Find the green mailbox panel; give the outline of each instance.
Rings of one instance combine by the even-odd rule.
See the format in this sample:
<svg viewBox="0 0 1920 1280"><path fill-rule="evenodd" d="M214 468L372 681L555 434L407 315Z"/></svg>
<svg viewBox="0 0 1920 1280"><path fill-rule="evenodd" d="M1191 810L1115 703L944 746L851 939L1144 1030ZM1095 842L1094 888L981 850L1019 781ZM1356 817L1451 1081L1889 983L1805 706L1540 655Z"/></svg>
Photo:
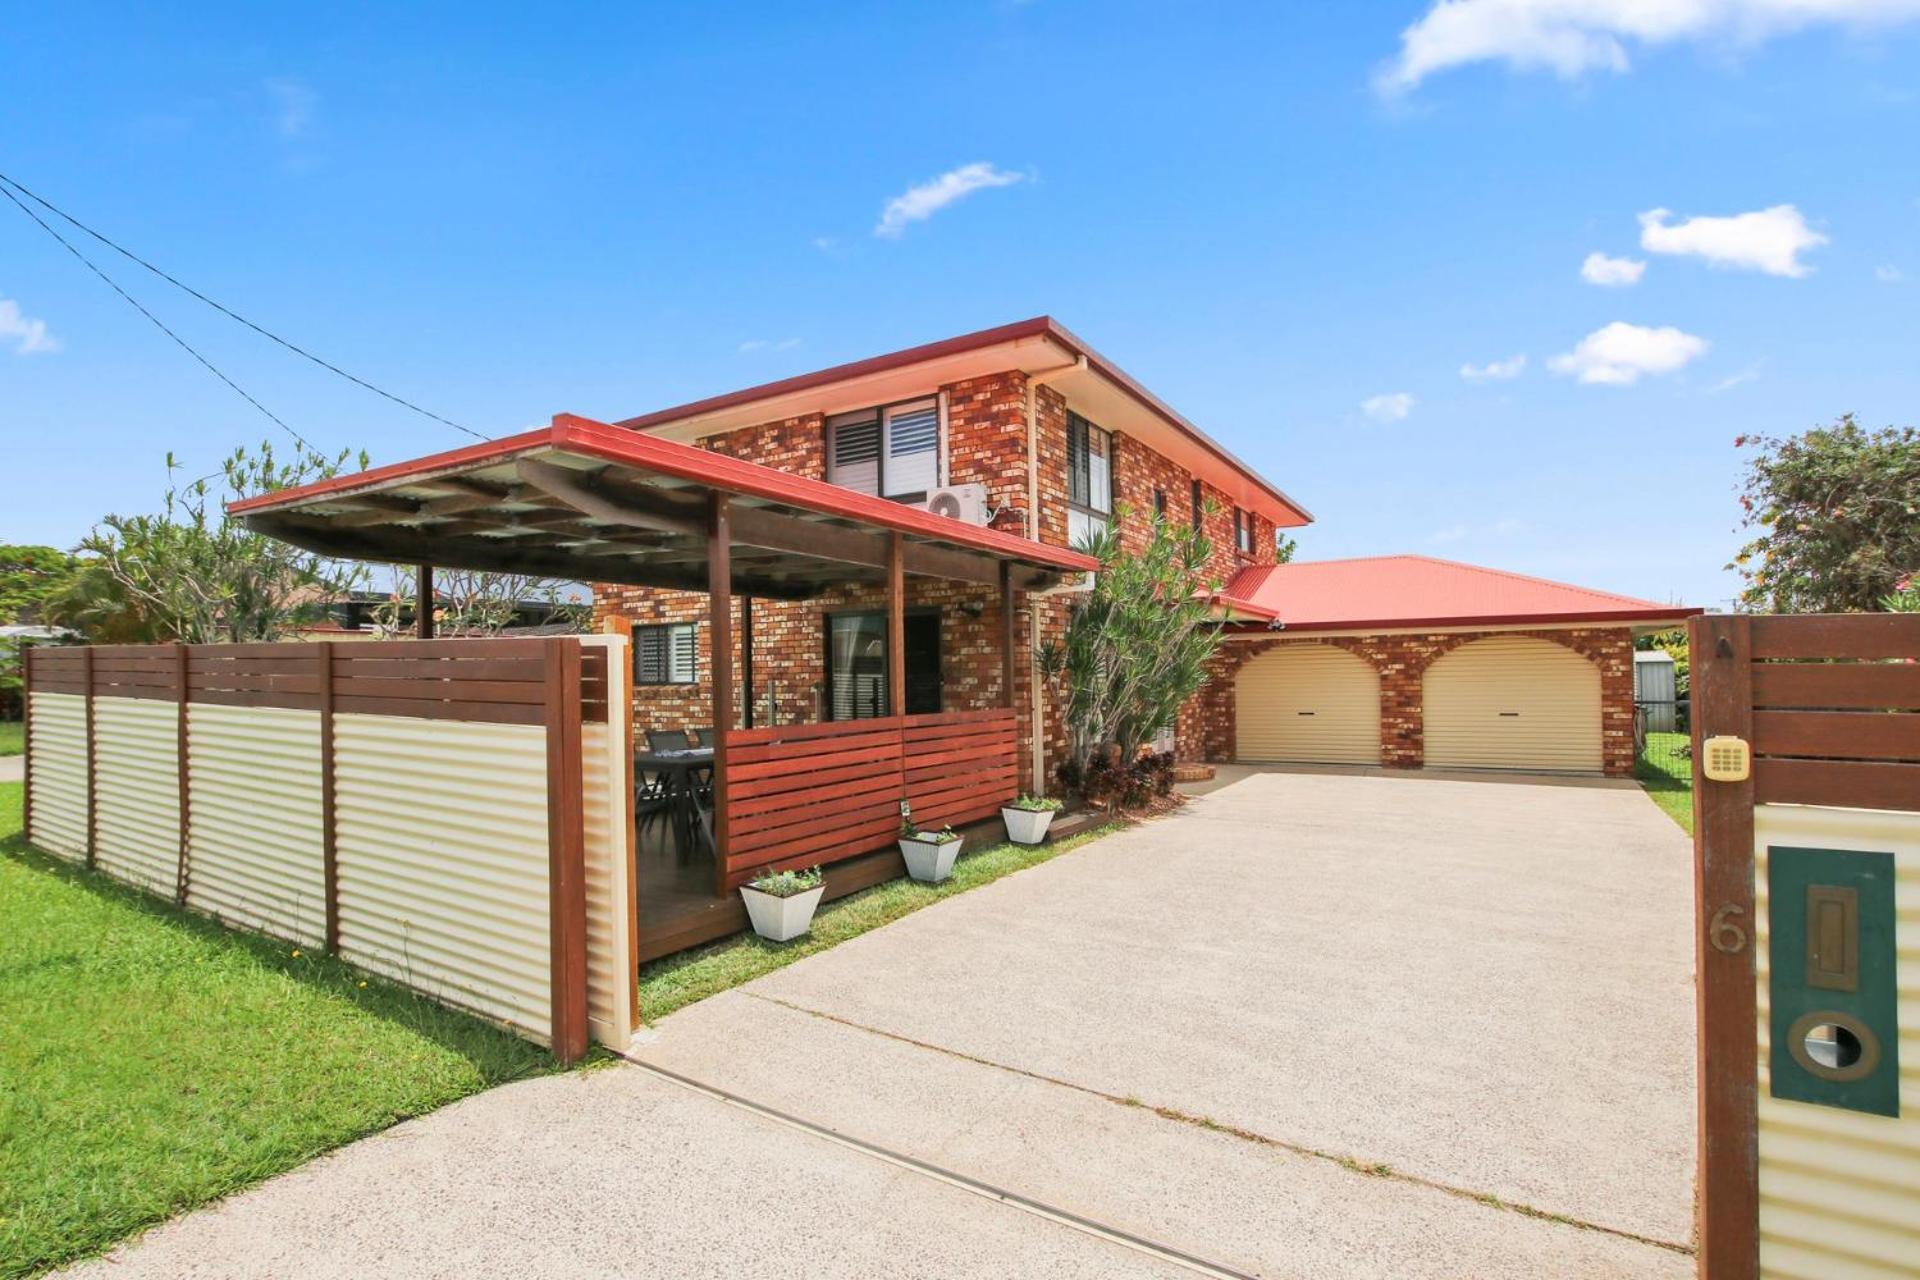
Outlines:
<svg viewBox="0 0 1920 1280"><path fill-rule="evenodd" d="M1771 1094L1775 1097L1887 1116L1899 1115L1899 1079L1894 898L1895 868L1892 853L1785 847L1768 848Z"/></svg>

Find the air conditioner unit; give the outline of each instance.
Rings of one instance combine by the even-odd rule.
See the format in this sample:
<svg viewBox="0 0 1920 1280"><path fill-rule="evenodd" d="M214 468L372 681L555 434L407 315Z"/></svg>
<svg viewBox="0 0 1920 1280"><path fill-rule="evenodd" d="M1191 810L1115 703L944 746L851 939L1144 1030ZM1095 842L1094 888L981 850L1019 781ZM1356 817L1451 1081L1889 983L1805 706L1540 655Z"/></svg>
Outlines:
<svg viewBox="0 0 1920 1280"><path fill-rule="evenodd" d="M931 513L977 525L987 525L990 516L985 485L978 483L966 483L935 488L929 491L925 509Z"/></svg>

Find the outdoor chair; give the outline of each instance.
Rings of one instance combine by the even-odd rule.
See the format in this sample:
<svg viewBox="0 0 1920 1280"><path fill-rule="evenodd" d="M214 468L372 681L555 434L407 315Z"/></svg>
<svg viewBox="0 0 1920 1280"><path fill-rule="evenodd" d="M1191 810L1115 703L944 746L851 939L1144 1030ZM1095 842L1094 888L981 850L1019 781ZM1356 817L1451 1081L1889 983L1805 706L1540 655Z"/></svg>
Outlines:
<svg viewBox="0 0 1920 1280"><path fill-rule="evenodd" d="M645 732L649 748L653 752L683 751L691 749L692 745L686 730L649 730Z"/></svg>

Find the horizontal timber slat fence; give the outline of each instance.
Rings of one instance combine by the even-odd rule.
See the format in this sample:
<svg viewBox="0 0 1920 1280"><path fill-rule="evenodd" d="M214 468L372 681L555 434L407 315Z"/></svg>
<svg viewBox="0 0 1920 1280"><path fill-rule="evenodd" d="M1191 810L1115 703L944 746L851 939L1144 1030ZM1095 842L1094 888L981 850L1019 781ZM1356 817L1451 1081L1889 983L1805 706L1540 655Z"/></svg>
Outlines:
<svg viewBox="0 0 1920 1280"><path fill-rule="evenodd" d="M766 871L793 868L854 857L890 847L898 834L904 801L917 824L929 828L989 817L1017 793L1018 743L1015 712L1008 707L731 731L725 736L727 841L723 884L730 889Z"/></svg>
<svg viewBox="0 0 1920 1280"><path fill-rule="evenodd" d="M519 639L210 645L31 647L25 651L26 836L37 847L229 924L320 949L438 1000L500 1022L574 1060L594 1037L624 1046L632 1028L630 881L624 637Z"/></svg>

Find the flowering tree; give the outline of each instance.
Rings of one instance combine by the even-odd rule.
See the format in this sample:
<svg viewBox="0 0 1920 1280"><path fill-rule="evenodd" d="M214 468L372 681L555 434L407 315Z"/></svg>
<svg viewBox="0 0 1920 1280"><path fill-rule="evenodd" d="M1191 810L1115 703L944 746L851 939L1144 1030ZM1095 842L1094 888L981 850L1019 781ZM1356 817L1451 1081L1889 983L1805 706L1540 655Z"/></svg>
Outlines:
<svg viewBox="0 0 1920 1280"><path fill-rule="evenodd" d="M493 637L514 624L520 608L531 603L547 610L553 621L570 623L576 630L584 625L590 611L581 599L579 585L560 579L515 574L435 567L434 576L434 634L449 637ZM383 631L399 636L407 632L414 605L413 584L396 573L387 600L375 609L375 624Z"/></svg>
<svg viewBox="0 0 1920 1280"><path fill-rule="evenodd" d="M1833 423L1784 440L1761 436L1738 437L1735 445L1754 449L1740 497L1744 527L1757 531L1731 564L1747 580L1740 601L1749 608L1786 612L1845 612L1882 610L1901 582L1920 571L1920 433L1911 427L1864 431L1849 413Z"/></svg>

